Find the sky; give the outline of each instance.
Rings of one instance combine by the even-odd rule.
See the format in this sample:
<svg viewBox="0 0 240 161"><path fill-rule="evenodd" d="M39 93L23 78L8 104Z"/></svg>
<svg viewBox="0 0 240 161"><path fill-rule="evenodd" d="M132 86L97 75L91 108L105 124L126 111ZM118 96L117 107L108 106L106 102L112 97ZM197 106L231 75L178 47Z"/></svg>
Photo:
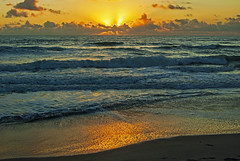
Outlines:
<svg viewBox="0 0 240 161"><path fill-rule="evenodd" d="M96 35L181 35L240 35L240 0L154 0L0 0L0 35L5 34L30 34L37 35L45 34Z"/></svg>

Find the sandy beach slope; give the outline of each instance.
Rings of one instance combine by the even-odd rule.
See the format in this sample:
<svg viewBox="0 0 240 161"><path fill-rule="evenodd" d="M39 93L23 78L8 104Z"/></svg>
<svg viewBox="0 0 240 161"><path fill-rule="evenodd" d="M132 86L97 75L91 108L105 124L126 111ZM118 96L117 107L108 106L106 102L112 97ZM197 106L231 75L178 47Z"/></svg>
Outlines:
<svg viewBox="0 0 240 161"><path fill-rule="evenodd" d="M178 137L167 139L162 139L145 142L124 147L103 152L92 154L82 155L76 156L60 157L38 158L11 159L7 161L240 161L240 134L230 134L228 135L218 135L196 136L186 136Z"/></svg>

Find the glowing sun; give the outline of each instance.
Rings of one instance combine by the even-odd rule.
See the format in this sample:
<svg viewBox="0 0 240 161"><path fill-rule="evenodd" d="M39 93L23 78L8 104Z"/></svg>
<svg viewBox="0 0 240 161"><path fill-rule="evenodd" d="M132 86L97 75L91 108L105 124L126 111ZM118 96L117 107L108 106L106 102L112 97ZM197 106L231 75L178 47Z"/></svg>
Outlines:
<svg viewBox="0 0 240 161"><path fill-rule="evenodd" d="M124 14L108 14L101 16L100 21L100 23L101 23L106 26L119 26L123 25L123 24L125 20L126 19Z"/></svg>

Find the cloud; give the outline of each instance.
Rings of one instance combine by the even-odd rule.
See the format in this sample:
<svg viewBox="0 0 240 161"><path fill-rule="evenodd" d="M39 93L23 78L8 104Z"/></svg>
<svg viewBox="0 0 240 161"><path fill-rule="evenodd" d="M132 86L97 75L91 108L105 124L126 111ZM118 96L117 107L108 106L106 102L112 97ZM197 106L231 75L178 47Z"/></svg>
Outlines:
<svg viewBox="0 0 240 161"><path fill-rule="evenodd" d="M13 6L13 4L12 3L8 3L8 4L5 5L7 6Z"/></svg>
<svg viewBox="0 0 240 161"><path fill-rule="evenodd" d="M34 17L37 15L34 13L32 13L38 11L39 13L39 11L43 12L44 11L48 11L54 14L61 14L61 12L60 10L56 10L48 8L45 8L37 5L38 1L39 0L23 0L25 1L15 4L17 5L8 4L8 6L14 6L12 7L14 8L7 12L7 13L5 17L7 18L16 17L28 17L29 15ZM31 14L27 14L29 13L28 12L32 12ZM25 11L29 11L27 12Z"/></svg>
<svg viewBox="0 0 240 161"><path fill-rule="evenodd" d="M227 22L224 24L223 24L220 22L217 23L220 25L218 25L221 30L228 31L233 31L240 32L240 15L236 15L236 17L234 17L226 18Z"/></svg>
<svg viewBox="0 0 240 161"><path fill-rule="evenodd" d="M142 14L140 18L139 18L132 24L130 29L128 30L127 30L126 34L144 34L148 33L149 34L153 34L157 32L157 30L161 28L160 26L154 24L154 20L153 22L150 17L149 19L146 13Z"/></svg>
<svg viewBox="0 0 240 161"><path fill-rule="evenodd" d="M194 15L190 14L187 14L184 16L188 17L192 17Z"/></svg>
<svg viewBox="0 0 240 161"><path fill-rule="evenodd" d="M164 22L163 25L164 29L168 30L179 31L183 31L187 32L192 31L199 31L197 32L206 31L211 32L218 31L217 26L218 25L213 24L209 24L205 22L201 22L196 19L191 19L193 20L187 19L177 19L173 21L169 21L168 23Z"/></svg>
<svg viewBox="0 0 240 161"><path fill-rule="evenodd" d="M32 24L28 21L26 21L25 24L20 27L21 28L25 28L32 29L30 28L34 29L38 29L43 27L42 26L38 24Z"/></svg>
<svg viewBox="0 0 240 161"><path fill-rule="evenodd" d="M240 15L236 15L236 17L234 17L224 18L228 21L240 21Z"/></svg>
<svg viewBox="0 0 240 161"><path fill-rule="evenodd" d="M212 34L224 34L229 35L227 34L236 35L240 35L240 21L238 21L230 19L228 22L224 23L223 22L219 22L216 24L209 24L203 21L200 21L196 19L191 19L193 20L187 19L175 19L177 20L167 22L163 22L161 25L165 31L170 31L176 33L187 34L203 34L207 35Z"/></svg>
<svg viewBox="0 0 240 161"><path fill-rule="evenodd" d="M152 5L153 8L157 8L158 6L158 4L152 4Z"/></svg>
<svg viewBox="0 0 240 161"><path fill-rule="evenodd" d="M190 7L186 7L178 5L169 4L165 6L166 5L160 5L155 3L151 5L153 6L151 7L156 8L166 9L175 10L182 10L193 9Z"/></svg>
<svg viewBox="0 0 240 161"><path fill-rule="evenodd" d="M28 13L26 12L24 12L20 11L20 12L15 9L11 9L11 10L7 12L5 18L18 17L28 17Z"/></svg>
<svg viewBox="0 0 240 161"><path fill-rule="evenodd" d="M61 14L61 11L59 10L48 9L49 12L56 14Z"/></svg>
<svg viewBox="0 0 240 161"><path fill-rule="evenodd" d="M86 23L67 22L63 22L60 24L51 21L47 21L41 25L37 24L33 24L28 21L22 24L22 22L20 21L11 24L7 24L1 29L0 34L17 35L21 34L39 35L240 35L240 15L236 15L235 17L226 18L227 22L219 22L215 24L211 24L195 19L187 19L189 18L182 19L178 19L156 23L144 13L130 25L125 24L121 26L107 26L99 24L95 25L91 23Z"/></svg>
<svg viewBox="0 0 240 161"><path fill-rule="evenodd" d="M38 7L37 5L38 1L36 0L24 0L24 2L21 2L15 5L14 8L17 9L29 10L36 11L41 11L45 9L42 7Z"/></svg>
<svg viewBox="0 0 240 161"><path fill-rule="evenodd" d="M150 17L149 19L147 16L147 14L143 13L140 18L139 18L134 22L132 26L136 26L134 27L139 26L148 25L149 24L153 24L153 22Z"/></svg>
<svg viewBox="0 0 240 161"><path fill-rule="evenodd" d="M187 8L183 6L175 5L175 6L171 4L169 4L168 7L170 9L181 10L192 9L189 7Z"/></svg>
<svg viewBox="0 0 240 161"><path fill-rule="evenodd" d="M43 24L45 28L54 28L59 26L59 25L53 22L48 21Z"/></svg>
<svg viewBox="0 0 240 161"><path fill-rule="evenodd" d="M182 2L182 4L193 4L190 2Z"/></svg>

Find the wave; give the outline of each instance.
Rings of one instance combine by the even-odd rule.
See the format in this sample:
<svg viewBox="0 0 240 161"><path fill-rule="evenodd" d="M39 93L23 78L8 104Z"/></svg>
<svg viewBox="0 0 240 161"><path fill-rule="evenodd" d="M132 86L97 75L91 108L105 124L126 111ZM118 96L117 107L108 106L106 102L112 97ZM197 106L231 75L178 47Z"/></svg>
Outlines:
<svg viewBox="0 0 240 161"><path fill-rule="evenodd" d="M111 89L118 90L141 89L173 89L177 90L196 89L223 88L240 88L240 75L235 73L228 73L226 74L222 72L232 71L232 67L203 67L195 66L197 67L190 66L189 68L185 66L175 67L174 65L173 67L167 68L167 70L159 68L152 69L155 71L159 71L158 74L146 75L131 75L131 74L123 76L121 75L87 75L80 72L70 74L68 71L59 73L48 72L38 73L23 73L19 75L12 74L12 75L1 74L0 85L0 94L15 93L21 93L43 91L64 91L68 90L72 91L77 90L106 90ZM198 72L196 73L189 73L191 72ZM219 72L221 73L214 73Z"/></svg>
<svg viewBox="0 0 240 161"><path fill-rule="evenodd" d="M13 49L13 47L7 46L0 46L0 52L3 52L8 51L12 49Z"/></svg>
<svg viewBox="0 0 240 161"><path fill-rule="evenodd" d="M104 48L103 50L119 51L125 51L138 52L147 52L144 50L139 49L135 48L125 47L120 47L114 48L116 47L112 47L108 48Z"/></svg>
<svg viewBox="0 0 240 161"><path fill-rule="evenodd" d="M227 56L226 59L227 61L232 62L240 62L240 56Z"/></svg>
<svg viewBox="0 0 240 161"><path fill-rule="evenodd" d="M170 58L162 56L155 56L153 57L143 57L117 58L109 60L95 60L97 61L89 60L79 60L81 61L73 60L64 61L54 60L43 60L29 63L12 65L0 65L0 71L14 72L23 71L28 71L51 70L59 69L76 68L136 68L145 67L164 66L187 65L207 64L216 65L226 65L228 64L227 57L225 56L213 56L185 58Z"/></svg>
<svg viewBox="0 0 240 161"><path fill-rule="evenodd" d="M58 47L39 47L33 46L35 47L19 47L20 49L33 50L46 50L57 51L61 51L66 50L66 48Z"/></svg>
<svg viewBox="0 0 240 161"><path fill-rule="evenodd" d="M32 113L20 115L12 115L4 116L0 117L0 124L7 123L25 122L31 122L39 120L50 119L67 116L83 114L91 113L99 111L101 111L101 109L97 108L91 108L73 109L65 111L56 111L41 113Z"/></svg>
<svg viewBox="0 0 240 161"><path fill-rule="evenodd" d="M236 68L232 66L212 66L214 67L208 66L196 66L198 67L194 66L179 66L177 67L171 67L170 69L178 70L184 72L199 72L210 73L225 72L229 72L234 70Z"/></svg>
<svg viewBox="0 0 240 161"><path fill-rule="evenodd" d="M219 44L215 45L202 45L196 46L186 45L182 45L183 48L190 48L205 49L213 49L228 48L240 48L240 46L232 45L222 45Z"/></svg>
<svg viewBox="0 0 240 161"><path fill-rule="evenodd" d="M88 114L109 110L113 110L117 108L119 109L130 108L137 105L141 105L158 101L156 100L149 100L135 99L129 100L125 101L118 101L114 103L106 103L105 101L100 103L95 103L83 106L84 107L74 107L76 108L69 107L68 109L60 107L58 107L58 110L54 110L45 112L28 113L24 114L13 115L11 114L3 116L0 117L0 124L11 123L17 123L32 122L41 120L52 119L62 117L71 116L75 115ZM48 108L51 109L51 107ZM46 107L45 110L47 110Z"/></svg>
<svg viewBox="0 0 240 161"><path fill-rule="evenodd" d="M236 49L240 49L240 46L234 45L218 45L220 44L216 45L183 45L165 44L162 44L158 45L150 47L146 46L140 48L144 48L159 49L204 49L202 50L207 49L213 49L211 50L218 49L226 49L224 48L229 49L227 48Z"/></svg>
<svg viewBox="0 0 240 161"><path fill-rule="evenodd" d="M63 51L67 49L68 48L58 47L40 47L36 46L20 47L4 46L0 46L0 52L6 52L10 53L8 52L18 53L20 51L44 51L48 50L46 51Z"/></svg>
<svg viewBox="0 0 240 161"><path fill-rule="evenodd" d="M97 42L93 43L89 43L83 45L85 46L117 46L122 45L125 43L123 42Z"/></svg>
<svg viewBox="0 0 240 161"><path fill-rule="evenodd" d="M152 93L154 94L143 95L145 96L139 95L139 96L126 99L118 99L115 101L111 101L107 99L99 100L98 102L88 103L83 105L82 103L78 103L68 106L70 105L60 106L62 105L56 106L52 105L54 106L48 105L49 106L44 106L44 109L40 107L37 111L32 107L27 108L27 110L22 113L12 113L8 112L0 114L0 124L13 123L17 123L32 122L40 120L43 120L56 118L77 115L88 114L103 111L109 111L119 109L127 109L141 105L145 105L154 103L162 101L185 98L194 97L213 95L215 95L214 93L208 92L202 92L194 91L192 92L181 92L177 93L157 94Z"/></svg>
<svg viewBox="0 0 240 161"><path fill-rule="evenodd" d="M141 49L167 49L165 50L176 49L181 48L181 46L177 45L164 45L160 46L149 46L151 47L147 46L141 47Z"/></svg>

